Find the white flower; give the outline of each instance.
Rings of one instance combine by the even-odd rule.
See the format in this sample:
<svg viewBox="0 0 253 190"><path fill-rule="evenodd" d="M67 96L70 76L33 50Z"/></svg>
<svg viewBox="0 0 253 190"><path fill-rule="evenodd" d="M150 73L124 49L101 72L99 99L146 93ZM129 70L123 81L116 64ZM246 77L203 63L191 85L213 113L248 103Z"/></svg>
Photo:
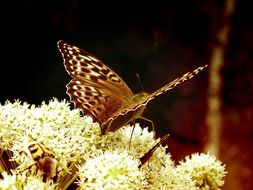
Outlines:
<svg viewBox="0 0 253 190"><path fill-rule="evenodd" d="M199 189L207 189L216 190L224 184L224 179L223 179L227 172L225 170L225 166L218 160L213 156L212 156L208 153L209 154L200 153L202 154L195 153L190 156L187 156L185 160L180 162L180 165L177 166L177 171L182 175L190 175Z"/></svg>
<svg viewBox="0 0 253 190"><path fill-rule="evenodd" d="M138 167L140 161L128 155L127 152L114 152L105 152L92 158L87 160L83 165L79 167L79 178L80 176L79 186L83 189L127 189L143 189L147 186L147 182L145 178L144 172L141 172Z"/></svg>
<svg viewBox="0 0 253 190"><path fill-rule="evenodd" d="M156 149L146 163L140 167L140 159L159 141L154 139L154 132L149 132L147 128L142 128L136 123L130 146L130 138L133 127L128 125L121 128L117 131L102 135L100 127L98 123L93 122L92 118L88 116L80 116L80 112L78 109L70 110L69 104L66 100L60 102L55 98L47 104L44 102L39 106L31 105L17 101L13 103L7 101L4 105L0 105L0 169L3 179L0 179L0 189L65 189L72 184L80 185L76 188L89 189L150 189L191 190L208 188L211 189L217 189L224 184L223 178L226 173L221 163L213 157L207 154L194 154L190 157L187 157L185 162L180 162L180 166L175 166L171 159L170 154L166 153L166 147L161 146ZM42 160L53 160L53 165L44 164ZM6 171L12 171L13 175L7 175ZM32 150L30 145L35 143L36 145ZM47 171L53 171L52 175L48 175ZM49 170L48 166L52 166L53 170ZM46 175L45 182L41 179Z"/></svg>

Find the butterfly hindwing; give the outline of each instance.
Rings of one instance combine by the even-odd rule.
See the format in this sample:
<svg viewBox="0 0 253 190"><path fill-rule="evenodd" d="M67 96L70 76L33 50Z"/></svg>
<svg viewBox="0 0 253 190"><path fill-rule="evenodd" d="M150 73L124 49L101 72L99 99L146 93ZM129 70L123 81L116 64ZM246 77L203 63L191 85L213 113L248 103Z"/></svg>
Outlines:
<svg viewBox="0 0 253 190"><path fill-rule="evenodd" d="M83 85L81 81L77 79L72 79L70 83L67 86L67 92L75 106L76 107L81 109L84 113L89 115L96 121L100 123L106 122L108 118L112 116L112 113L114 113L118 110L120 110L123 104L124 100L123 100L119 98L115 97L116 96L106 89L102 89L96 86L92 85L86 83L86 85Z"/></svg>

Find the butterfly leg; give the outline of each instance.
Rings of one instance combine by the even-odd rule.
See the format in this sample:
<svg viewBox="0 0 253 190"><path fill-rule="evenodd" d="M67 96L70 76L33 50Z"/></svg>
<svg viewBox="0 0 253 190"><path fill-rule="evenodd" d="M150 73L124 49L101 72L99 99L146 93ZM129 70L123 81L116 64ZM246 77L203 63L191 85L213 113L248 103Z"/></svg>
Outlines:
<svg viewBox="0 0 253 190"><path fill-rule="evenodd" d="M140 123L140 125L142 126L146 126L151 127L154 134L154 139L156 135L154 125L151 119L150 121L149 119L143 117L139 117L139 118L134 120L130 122L130 125L133 125L133 127L130 138L129 145L129 150L131 146L131 142L135 127L136 122ZM144 121L144 125L142 124L141 123L143 123Z"/></svg>
<svg viewBox="0 0 253 190"><path fill-rule="evenodd" d="M147 127L152 129L151 130L154 134L154 139L156 137L156 133L155 128L153 122L153 121L143 117L139 117L141 118L138 118L138 122L139 122L141 126L149 126Z"/></svg>
<svg viewBox="0 0 253 190"><path fill-rule="evenodd" d="M133 128L130 136L129 145L129 150L131 146L131 142L133 134L135 127L135 122L136 124L135 120L131 122L131 125L133 125Z"/></svg>

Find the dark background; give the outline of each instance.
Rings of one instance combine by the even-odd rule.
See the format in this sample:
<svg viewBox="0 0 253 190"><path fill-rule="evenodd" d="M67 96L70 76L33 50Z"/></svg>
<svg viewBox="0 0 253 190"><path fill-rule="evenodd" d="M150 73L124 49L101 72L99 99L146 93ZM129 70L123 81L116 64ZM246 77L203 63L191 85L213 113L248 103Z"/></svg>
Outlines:
<svg viewBox="0 0 253 190"><path fill-rule="evenodd" d="M71 80L63 66L63 61L56 45L58 40L65 40L90 52L102 60L122 77L135 93L142 91L135 73L139 73L142 84L146 92L152 92L178 76L197 67L209 63L215 35L220 26L224 1L184 1L180 0L167 2L159 1L153 1L138 3L129 1L105 2L96 1L90 2L78 0L50 1L31 1L13 1L1 6L1 76L0 103L4 103L7 99L11 101L18 99L33 104L40 105L42 101L48 101L54 97L60 100L69 98L66 94L66 84ZM223 78L222 93L222 110L224 114L222 140L222 153L220 159L226 164L229 171L224 189L251 189L252 165L252 124L253 111L252 107L253 83L252 71L253 23L251 6L245 2L237 1L233 15L230 19L230 33L229 40L225 54L225 64L221 73ZM152 120L157 130L157 135L171 134L169 145L170 152L175 160L181 160L185 155L202 150L205 135L205 121L208 78L208 70L205 70L193 79L185 84L162 95L149 103L145 112L144 116ZM240 172L240 177L236 176Z"/></svg>

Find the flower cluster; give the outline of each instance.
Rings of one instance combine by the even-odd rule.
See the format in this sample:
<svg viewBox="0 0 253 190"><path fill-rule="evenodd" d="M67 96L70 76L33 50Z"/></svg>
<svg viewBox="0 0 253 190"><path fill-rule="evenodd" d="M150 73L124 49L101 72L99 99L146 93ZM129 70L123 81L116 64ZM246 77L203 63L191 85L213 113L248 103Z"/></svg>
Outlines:
<svg viewBox="0 0 253 190"><path fill-rule="evenodd" d="M94 122L91 117L85 116L82 117L77 109L71 110L68 102L53 99L48 103L43 102L39 107L18 101L12 103L8 101L3 105L0 105L0 188L4 190L7 189L65 189L69 187L73 189L172 189L170 190L187 189L191 190L200 189L219 189L224 183L224 177L226 173L224 165L214 157L208 154L194 154L188 157L177 166L171 159L170 155L166 153L166 147L159 146L145 165L140 165L140 158L152 148L160 139L154 139L154 134L136 124L131 141L131 146L129 147L130 136L133 128L128 125L114 132L102 136L99 124Z"/></svg>
<svg viewBox="0 0 253 190"><path fill-rule="evenodd" d="M208 154L204 154L202 153L200 154L196 153L189 156L187 156L184 161L181 161L179 165L177 167L177 171L182 175L184 175L189 174L196 185L199 189L217 189L221 186L225 184L223 179L224 178L226 174L225 170L224 165L222 165L220 161L215 158L215 157Z"/></svg>

